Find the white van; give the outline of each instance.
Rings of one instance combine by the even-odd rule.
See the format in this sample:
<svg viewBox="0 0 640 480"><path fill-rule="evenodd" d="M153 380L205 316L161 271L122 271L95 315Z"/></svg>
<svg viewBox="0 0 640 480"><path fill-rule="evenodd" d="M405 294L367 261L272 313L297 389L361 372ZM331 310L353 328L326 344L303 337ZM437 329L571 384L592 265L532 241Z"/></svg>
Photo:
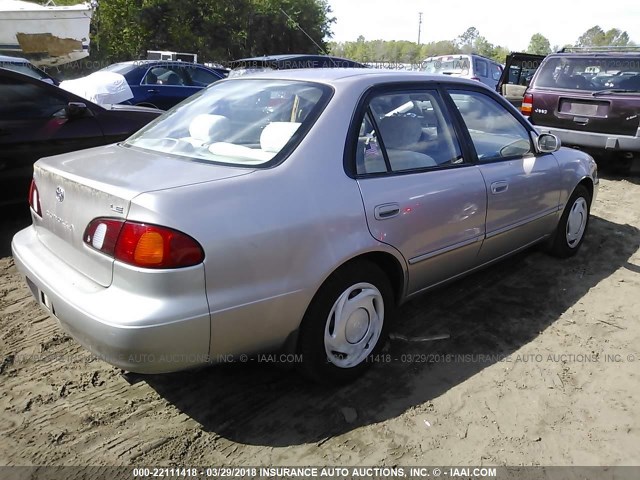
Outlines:
<svg viewBox="0 0 640 480"><path fill-rule="evenodd" d="M423 63L423 70L427 73L448 75L476 80L485 84L495 90L502 73L503 69L502 65L489 58L475 54L453 54L426 58Z"/></svg>

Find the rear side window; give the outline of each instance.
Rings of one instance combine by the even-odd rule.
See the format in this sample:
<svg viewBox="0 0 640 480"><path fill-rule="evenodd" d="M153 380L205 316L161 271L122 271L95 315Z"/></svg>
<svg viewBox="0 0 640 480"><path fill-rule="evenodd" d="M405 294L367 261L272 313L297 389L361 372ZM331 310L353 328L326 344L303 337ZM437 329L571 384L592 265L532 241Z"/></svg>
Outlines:
<svg viewBox="0 0 640 480"><path fill-rule="evenodd" d="M476 58L475 63L476 75L478 76L487 77L488 75L488 69L487 62L483 60L477 59Z"/></svg>
<svg viewBox="0 0 640 480"><path fill-rule="evenodd" d="M470 134L475 149L480 162L486 162L522 156L532 151L530 138L527 129L505 108L491 97L475 91L451 90L450 94L459 111Z"/></svg>
<svg viewBox="0 0 640 480"><path fill-rule="evenodd" d="M548 88L595 91L610 89L619 89L640 91L640 55L618 56L606 56L601 55L592 57L578 56L550 57L542 64L536 77L534 86Z"/></svg>
<svg viewBox="0 0 640 480"><path fill-rule="evenodd" d="M356 173L360 175L413 170L460 164L463 160L457 139L436 92L425 91L423 92L398 92L375 95L370 99L361 124L356 152Z"/></svg>

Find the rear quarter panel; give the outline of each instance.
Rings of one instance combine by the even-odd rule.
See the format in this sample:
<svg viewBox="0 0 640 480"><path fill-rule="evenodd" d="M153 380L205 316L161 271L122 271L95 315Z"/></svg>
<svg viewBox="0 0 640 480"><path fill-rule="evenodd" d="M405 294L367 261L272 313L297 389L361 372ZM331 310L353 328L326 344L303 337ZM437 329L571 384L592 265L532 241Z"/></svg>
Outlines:
<svg viewBox="0 0 640 480"><path fill-rule="evenodd" d="M172 226L192 236L204 246L207 290L212 322L211 351L213 356L256 352L281 346L289 334L297 329L311 300L322 283L340 265L359 254L371 251L387 251L396 257L406 271L403 258L390 247L378 242L369 234L357 182L345 174L343 167L344 143L358 93L346 91L336 95L314 127L291 156L278 166L239 177L140 195L132 204L129 218Z"/></svg>

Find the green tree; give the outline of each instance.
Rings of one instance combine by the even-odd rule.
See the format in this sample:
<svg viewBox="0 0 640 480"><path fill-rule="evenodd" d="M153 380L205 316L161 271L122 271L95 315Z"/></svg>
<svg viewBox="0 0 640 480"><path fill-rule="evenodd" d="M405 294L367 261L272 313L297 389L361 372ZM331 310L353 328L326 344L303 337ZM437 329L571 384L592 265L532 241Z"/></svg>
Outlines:
<svg viewBox="0 0 640 480"><path fill-rule="evenodd" d="M605 32L600 26L596 25L588 30L577 39L576 46L584 47L599 46L626 46L633 45L626 31L622 31L616 28L613 28Z"/></svg>
<svg viewBox="0 0 640 480"><path fill-rule="evenodd" d="M547 55L552 52L549 40L546 37L539 33L537 33L532 35L527 51L528 53L540 55Z"/></svg>
<svg viewBox="0 0 640 480"><path fill-rule="evenodd" d="M478 30L474 26L470 27L463 33L457 38L459 45L460 49L466 53L471 53L473 50L474 44L477 39L480 35Z"/></svg>

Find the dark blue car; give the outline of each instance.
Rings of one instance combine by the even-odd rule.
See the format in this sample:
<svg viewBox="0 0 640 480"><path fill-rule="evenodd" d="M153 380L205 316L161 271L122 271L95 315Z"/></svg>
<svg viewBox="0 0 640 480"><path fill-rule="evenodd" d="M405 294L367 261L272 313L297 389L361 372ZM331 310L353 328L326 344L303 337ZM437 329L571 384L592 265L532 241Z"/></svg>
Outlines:
<svg viewBox="0 0 640 480"><path fill-rule="evenodd" d="M223 73L199 64L179 61L167 61L139 60L110 65L102 70L118 73L124 76L134 96L125 103L136 105L154 107L165 110L170 108L214 82L223 78Z"/></svg>

